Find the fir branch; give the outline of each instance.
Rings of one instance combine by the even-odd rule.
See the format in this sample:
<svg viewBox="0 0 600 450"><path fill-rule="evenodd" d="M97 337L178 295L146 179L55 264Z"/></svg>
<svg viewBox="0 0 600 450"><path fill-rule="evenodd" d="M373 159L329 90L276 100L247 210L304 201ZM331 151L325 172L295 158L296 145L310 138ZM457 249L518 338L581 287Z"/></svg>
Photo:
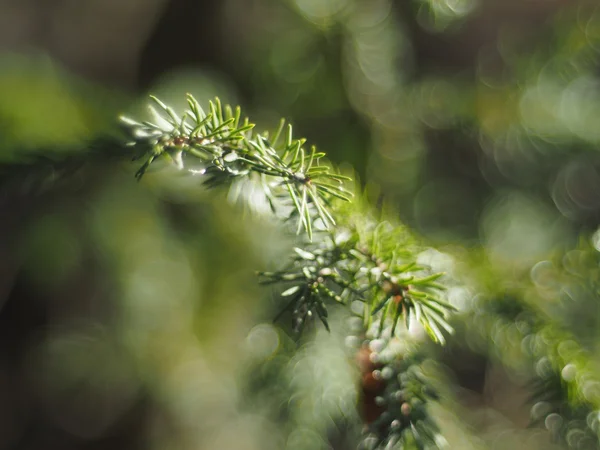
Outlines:
<svg viewBox="0 0 600 450"><path fill-rule="evenodd" d="M298 233L304 228L309 240L295 249L288 264L280 270L258 273L261 284L277 285L284 307L274 320L287 313L291 315L293 328L298 334L315 315L329 332L328 307L332 303L350 307L356 301L363 305L362 323L365 330L375 330L373 337L383 342L398 335L397 326L402 318L407 330L413 319L419 322L435 342L445 344L445 333L453 333L447 317L454 307L439 297L444 286L437 282L444 276L416 263L415 256L420 249L405 228L375 218L364 200L349 204L353 194L342 185L350 178L335 173L324 159L325 154L304 147L305 140L292 138L292 127L282 122L270 141L267 133L257 134L248 119L241 120L240 108L223 107L218 99L210 104L206 114L195 99L188 95L189 110L179 116L159 99L151 97L158 109L155 123L122 119L133 138L131 145L141 148L144 161L136 175L139 180L158 157L167 156L182 170L205 177L205 184L211 187L227 185L238 179L258 178L272 210L291 209L286 219L296 219ZM419 361L407 355L398 356L388 352L388 359L378 355L377 366L363 375L363 382L371 380L381 388L374 400L384 411L372 420L367 418L370 448L386 448L397 443L425 448L437 447L442 437L426 409L427 401L435 398L419 369ZM188 169L185 158L191 157L202 165L201 169ZM320 234L313 240L313 228L318 225L330 232Z"/></svg>
<svg viewBox="0 0 600 450"><path fill-rule="evenodd" d="M54 186L59 182L65 180L86 166L92 166L122 159L124 150L123 146L118 139L106 136L87 141L83 141L79 144L73 144L63 147L52 147L32 149L28 148L14 149L11 153L15 156L11 159L0 161L0 196L8 197L13 195L34 194Z"/></svg>
<svg viewBox="0 0 600 450"><path fill-rule="evenodd" d="M365 434L361 448L372 450L400 447L401 448L441 448L445 442L427 407L430 401L438 400L438 396L431 381L426 377L421 368L424 359L423 355L409 351L403 346L398 347L398 339L379 339L365 340L358 351L356 357L361 377L361 393L359 402L361 415L366 425Z"/></svg>
<svg viewBox="0 0 600 450"><path fill-rule="evenodd" d="M330 164L324 159L325 153L317 152L314 146L307 150L304 139L293 139L291 124L286 126L283 120L270 143L268 133L259 134L254 131L254 125L246 119L241 120L241 109L222 105L219 99L209 103L209 111L205 112L193 96L187 95L189 109L180 116L171 108L155 97L151 97L156 107L151 109L155 117L155 122L140 122L124 117L120 118L133 140L128 144L142 149L141 157L145 160L135 176L140 180L157 158L168 157L181 169L204 177L205 184L210 187L226 185L239 178L250 177L260 177L262 183L268 186L264 193L273 209L293 207L293 213L288 218L296 217L298 234L303 228L311 241L316 219L326 229L336 224L329 207L333 199L349 201L352 194L342 186L349 178L333 171ZM188 169L183 157L195 159L202 167L198 169ZM287 202L281 200L287 196Z"/></svg>
<svg viewBox="0 0 600 450"><path fill-rule="evenodd" d="M442 275L432 274L414 262L414 250L407 241L407 230L385 222L369 220L365 223L355 223L347 218L346 238L332 230L329 237L313 243L313 229L318 224L326 229L337 223L332 209L333 199L348 203L354 194L342 185L350 178L336 173L324 159L325 154L313 147L305 149L305 139L294 139L291 126L282 121L270 142L268 133L258 134L247 118L242 120L241 109L222 105L218 99L210 103L206 113L192 96L188 95L188 110L181 115L153 96L155 122L140 122L127 118L121 118L133 139L129 144L141 148L141 157L145 159L136 176L139 180L158 157L168 156L181 169L205 177L205 184L211 187L226 185L239 178L258 177L273 211L284 205L293 209L287 217L296 219L298 233L304 228L309 241L305 249L297 249L289 267L282 271L261 273L262 283L282 283L287 285L280 294L286 305L281 314L291 310L294 330L300 331L308 319L315 314L329 329L327 303L331 301L348 305L355 299L365 303L365 323L368 327L373 320L378 320L382 328L391 320L393 333L400 319L408 326L414 316L436 342L445 343L444 332L453 332L446 319L453 307L437 295L444 288L436 282ZM184 155L200 162L202 169L187 169Z"/></svg>
<svg viewBox="0 0 600 450"><path fill-rule="evenodd" d="M277 318L287 311L291 312L293 327L298 332L307 320L315 313L328 329L327 318L327 304L332 302L348 306L354 301L363 302L363 325L368 328L374 323L378 323L379 335L389 326L394 336L401 318L408 329L413 318L421 324L433 340L442 344L446 341L444 334L454 332L447 319L450 313L455 310L454 306L439 297L444 287L436 282L444 275L440 273L431 274L428 268L417 265L414 260L416 248L403 247L396 239L400 233L406 233L405 229L395 229L389 224L384 227L375 227L366 242L355 229L331 233L328 238L318 242L310 243L303 249L297 248L287 267L279 271L259 273L263 284L279 283L283 285L281 296L286 305Z"/></svg>

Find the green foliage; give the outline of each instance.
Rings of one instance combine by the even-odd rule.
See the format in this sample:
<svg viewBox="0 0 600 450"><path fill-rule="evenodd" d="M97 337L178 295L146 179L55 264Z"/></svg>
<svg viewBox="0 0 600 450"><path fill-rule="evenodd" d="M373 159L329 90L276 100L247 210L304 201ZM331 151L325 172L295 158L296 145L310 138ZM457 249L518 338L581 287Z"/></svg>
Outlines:
<svg viewBox="0 0 600 450"><path fill-rule="evenodd" d="M370 373L371 366L363 376L363 408L373 411L374 409L381 413L369 424L363 442L363 448L369 449L386 448L433 448L444 447L445 441L435 421L428 410L427 405L431 400L437 400L438 396L432 382L423 370L424 356L417 352L408 352L394 340L377 338L366 342L358 353L368 357L367 361L359 361L359 365L371 365L374 370Z"/></svg>
<svg viewBox="0 0 600 450"><path fill-rule="evenodd" d="M210 107L207 114L192 96L188 95L189 110L180 116L156 97L150 97L160 110L157 114L155 109L156 123L146 122L140 123L122 116L122 121L127 127L133 139L130 145L141 147L138 157L146 160L135 175L139 180L155 160L162 156L169 156L180 169L185 169L189 156L201 164L201 169L187 169L194 174L206 177L204 181L208 187L220 186L241 177L258 177L266 197L273 211L288 210L290 204L294 207L288 218L297 217L297 233L305 229L311 241L316 217L325 228L336 224L328 206L334 198L350 201L351 194L341 185L350 178L333 172L328 164L322 160L325 154L317 151L313 145L308 151L304 147L305 139L293 139L291 124L286 127L284 120L272 136L267 133L259 134L253 131L255 125L241 117L241 109L222 105L219 99L209 103Z"/></svg>
<svg viewBox="0 0 600 450"><path fill-rule="evenodd" d="M444 274L431 272L414 261L416 247L410 240L406 229L387 222L361 218L361 224L354 224L351 219L340 232L324 232L335 223L334 199L349 202L353 194L340 185L351 178L332 172L330 164L319 162L326 156L313 146L309 152L304 149L305 139L293 139L291 125L285 126L283 120L270 140L269 133L257 134L248 119L241 120L241 108L223 107L218 99L209 103L209 113L205 113L197 101L188 94L189 110L180 115L155 97L150 97L160 109L156 123L140 122L127 118L121 118L134 140L129 144L141 147L140 158L145 158L145 162L135 175L139 180L156 158L165 155L170 157L180 169L186 169L183 154L199 159L205 168L189 170L194 174L207 177L205 183L212 187L230 184L235 178L257 176L274 213L286 202L281 200L287 191L287 204L294 205L286 219L298 217L298 232L305 228L309 241L313 241L313 229L320 228L325 235L314 243L308 242L305 248L296 248L290 265L280 271L260 273L263 283L283 283L289 286L280 295L288 303L282 312L292 311L294 329L301 330L308 318L315 314L329 330L327 301L349 305L356 300L364 303L363 314L366 328L376 319L382 333L387 320L392 321L392 335L401 317L408 328L413 315L436 342L445 343L443 331L452 332L446 316L455 308L436 294L444 288L437 282Z"/></svg>
<svg viewBox="0 0 600 450"><path fill-rule="evenodd" d="M429 269L415 263L415 248L405 247L401 239L406 231L387 222L383 222L372 229L371 238L366 242L361 240L356 230L345 230L328 236L321 242L303 249L295 248L296 253L287 267L280 271L260 273L263 283L280 283L288 287L281 295L284 300L289 297L289 302L282 313L288 310L292 312L294 329L299 330L314 312L327 327L327 301L349 305L360 301L364 326L369 329L374 322L378 324L378 334L382 333L387 325L391 323L391 334L395 335L398 323L402 318L408 330L413 317L422 325L434 341L444 343L445 339L442 329L452 334L452 329L447 321L448 313L456 309L449 303L441 299L437 294L445 288L435 281L443 277L442 273L431 273Z"/></svg>
<svg viewBox="0 0 600 450"><path fill-rule="evenodd" d="M279 286L279 295L286 304L276 319L286 313L291 313L293 331L300 332L315 315L330 331L328 307L330 303L344 305L361 316L364 330L376 330L370 334L376 339L400 337L398 325L402 319L407 331L413 320L420 323L434 341L443 344L447 341L443 333L453 333L447 317L456 308L441 298L443 273L433 273L429 267L416 263L416 255L423 250L405 228L382 219L375 219L366 200L362 197L355 205L339 206L349 202L353 194L341 184L351 179L336 173L314 146L307 152L304 147L305 139L292 139L292 128L282 122L272 137L267 133L258 134L248 119L242 120L240 108L223 107L218 99L210 104L209 113L205 113L193 97L188 95L189 110L180 116L157 98L151 97L161 110L155 123L122 118L134 140L129 144L141 148L138 157L146 160L135 176L140 179L158 157L167 156L181 169L206 178L204 183L211 187L231 185L238 178L257 177L274 214L283 207L291 210L283 219L297 218L297 232L305 229L308 241L295 248L289 263L279 271L259 272L260 283ZM374 449L397 441L414 442L419 446L436 444L437 429L425 412L426 384L410 360L394 362L393 356L387 363L386 375L390 370L396 375L388 377L387 390L408 398L382 416L373 429L377 432ZM191 157L201 162L202 169L187 169L185 158Z"/></svg>
<svg viewBox="0 0 600 450"><path fill-rule="evenodd" d="M531 427L540 426L546 428L555 440L575 448L597 448L599 440L600 383L598 363L595 359L596 345L596 331L582 326L585 320L596 320L590 317L590 309L597 302L599 265L598 251L583 240L576 248L563 252L558 252L554 259L542 262L532 270L532 279L511 280L512 286L501 295L496 293L498 286L509 284L498 274L490 273L490 268L482 269L492 281L490 290L480 289L482 296L464 322L476 324L482 330L494 330L491 336L486 336L493 353L504 365L519 373L525 373L528 380L527 388L530 393L528 402L531 406ZM577 295L578 303L572 302L571 296ZM561 303L565 296L570 302ZM514 341L521 343L515 347Z"/></svg>
<svg viewBox="0 0 600 450"><path fill-rule="evenodd" d="M94 218L96 237L73 237L73 225L52 204L47 215L35 213L23 233L21 253L28 283L64 283L88 262L87 249L107 246L119 253L108 264L137 300L123 322L128 336L140 332L139 325L147 322L155 344L135 347L134 357L154 356L154 365L140 368L159 381L189 358L187 352L165 364L164 356L214 334L257 356L248 372L257 378L246 390L268 402L282 439L290 422L300 446L288 443L286 449L315 448L331 424L325 421L338 404L323 409L319 389L328 390L345 367L322 348L346 331L341 324L349 310L357 327L353 350L373 345L373 365L366 374L379 383L372 400L381 415L367 425L364 442L366 448L426 448L443 446L443 435L457 448L473 449L474 433L493 448L515 448L506 436L517 433L519 444L544 449L555 444L576 449L599 449L600 369L598 362L598 295L600 234L591 235L598 222L598 88L600 11L594 2L507 7L490 2L424 0L413 4L389 1L260 2L251 11L240 1L228 2L224 22L228 39L214 42L224 64L211 75L201 74L155 86L157 92L172 92L177 83L196 90L196 97L237 92L234 84L244 80L243 98L256 100L257 117L283 111L328 152L327 156L296 137L284 122L273 132L258 132L239 110L214 101L204 111L191 95L183 115L154 97L150 122L122 119L134 145L128 149L115 139L88 141L90 132L115 115L112 107L99 116L97 106L69 98L77 90L75 80L42 82L40 67L0 77L4 157L0 166L0 197L21 204L21 194L66 185L69 190L51 192L57 195L82 195L84 208L66 207L87 211L91 184L114 184ZM260 242L269 231L253 231L221 204L183 205L178 189L195 185L197 179L206 187L230 189L229 196L255 202L284 230L298 233L286 262L259 273L259 282L268 285L284 323L296 331L289 337L269 324L257 325L247 347L238 342L264 306L239 272L262 253L281 258L280 241ZM444 402L466 387L476 403L465 400L466 414L456 401L449 409L467 432L469 445L456 445L447 429L449 418L436 416L429 380L422 376L423 358L431 351L457 371L458 378L436 382ZM450 264L423 263L428 249L396 220L396 211L383 213L327 161L352 161L367 186L376 185L411 228L434 239L456 259ZM138 202L149 194L114 175L108 162L133 156L140 161L138 180L167 162L184 177L165 179L170 198L153 197L153 211ZM297 371L296 355L310 355L303 378L312 394L291 393L284 373ZM207 294L195 315L176 301L186 291L194 305L203 296L186 284L208 281ZM450 348L418 344L409 351L388 352L389 346L418 340L421 326L430 338ZM239 353L229 352L223 357L214 386L221 385L224 371L239 373ZM471 352L479 352L487 367L462 384ZM49 360L77 375L79 361L67 351L64 356L50 353ZM192 389L184 381L201 379L203 368L172 378L186 398ZM311 407L321 411L305 430L289 417L301 410L309 416ZM196 329L185 337L172 337L170 327L181 330L190 316ZM184 403L195 427L201 422L191 402ZM328 365L340 369L324 382L322 367ZM258 243L242 256L242 239ZM521 430L530 411L533 430ZM480 34L483 17L493 32ZM495 380L496 370L502 372L499 397ZM165 440L178 447L170 429ZM110 293L111 302L130 296ZM586 245L572 245L582 235ZM61 416L70 407L60 403Z"/></svg>

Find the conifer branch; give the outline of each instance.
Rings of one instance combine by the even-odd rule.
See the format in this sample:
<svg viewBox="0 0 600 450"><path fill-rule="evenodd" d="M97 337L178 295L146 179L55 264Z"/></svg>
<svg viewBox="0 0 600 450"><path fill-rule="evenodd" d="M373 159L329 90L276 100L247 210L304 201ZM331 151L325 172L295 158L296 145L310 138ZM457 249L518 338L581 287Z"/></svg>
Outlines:
<svg viewBox="0 0 600 450"><path fill-rule="evenodd" d="M571 447L577 447L580 442L582 448L600 448L600 368L593 358L595 348L585 344L581 337L571 332L565 322L573 305L570 298L567 304L560 303L560 297L565 291L598 293L598 252L583 241L573 250L581 261L595 262L589 266L565 267L565 255L560 255L554 268L553 288L544 287L541 294L529 278L519 283L512 282L510 290L501 294L486 291L484 287L477 290L477 302L470 313L463 319L466 324L479 324L473 330L485 331L480 337L485 341L489 340L495 357L506 367L521 375L527 374L531 408L531 426L540 426L548 430L555 440L564 442ZM479 264L478 270L483 271L481 278L495 280L491 285L504 287L507 283L498 278L492 269ZM539 306L552 302L548 307L550 314ZM493 330L493 336L487 336L487 330ZM469 267L470 271L475 272L475 267ZM514 346L515 340L521 344Z"/></svg>
<svg viewBox="0 0 600 450"><path fill-rule="evenodd" d="M222 105L218 99L210 103L206 113L192 96L188 96L188 110L180 115L156 98L152 96L154 121L139 121L120 117L131 139L125 148L117 140L103 139L88 145L86 151L66 153L64 157L48 157L41 151L24 162L3 164L0 168L4 189L11 180L30 180L35 185L62 177L90 162L131 156L143 162L135 176L139 181L157 160L165 159L191 176L200 176L207 187L228 187L240 180L250 180L260 187L274 214L285 221L295 221L298 233L304 229L306 236L294 250L287 265L276 271L259 273L260 283L276 285L284 305L279 316L291 313L293 330L300 332L315 315L329 331L328 310L332 303L349 308L361 317L363 329L368 335L365 345L385 346L404 337L400 331L419 322L434 341L444 344L448 333L453 333L448 318L454 307L442 298L444 276L416 262L416 254L422 249L404 227L373 217L373 210L362 197L353 201L353 190L344 185L351 179L338 173L315 147L306 148L304 139L293 139L291 126L282 121L274 134L256 132L252 123L242 118L240 109ZM373 450L398 444L434 448L443 440L436 425L427 412L427 402L437 399L419 368L420 360L416 355L372 352L372 367L359 362L366 403L375 402L377 414L370 413L363 416L367 425L365 442ZM369 391L368 382L375 382L376 389ZM364 350L358 350L359 360Z"/></svg>
<svg viewBox="0 0 600 450"><path fill-rule="evenodd" d="M366 426L363 448L369 449L406 448L441 448L446 443L427 407L429 401L439 399L432 383L423 372L421 365L424 361L423 355L415 352L406 351L396 345L397 339L367 339L358 351L356 357L361 375L360 411Z"/></svg>
<svg viewBox="0 0 600 450"><path fill-rule="evenodd" d="M205 177L205 184L211 187L229 185L234 179L258 177L274 214L282 207L292 211L284 219L296 218L298 232L304 229L308 237L304 245L296 247L287 265L280 270L258 273L261 283L280 286L279 294L284 305L276 320L288 312L292 318L292 328L299 333L315 315L329 331L328 306L333 303L345 306L357 313L355 306L360 305L363 327L375 342L386 343L397 338L400 321L408 329L412 322L419 322L434 341L442 344L446 342L445 334L454 332L447 319L455 308L441 297L443 275L417 263L416 254L421 249L405 228L373 217L372 209L364 199L349 203L354 194L342 185L351 179L335 172L315 148L305 149L305 140L292 138L292 127L282 122L272 137L267 133L258 134L247 118L242 120L240 108L223 107L218 99L211 103L207 114L194 98L188 94L188 110L180 116L157 98L151 97L158 108L155 122L140 122L127 118L121 118L133 139L130 144L140 149L139 157L145 160L135 176L140 179L157 158L168 157L182 170ZM418 369L418 361L411 357L387 352L387 357L374 356L373 367L363 365L363 389L370 378L376 386L374 400L381 411L376 417L365 417L370 435L369 449L386 448L397 443L425 448L437 447L441 440L437 427L426 411L426 401L436 398ZM187 157L201 164L200 170L187 168ZM324 231L315 235L313 229Z"/></svg>
<svg viewBox="0 0 600 450"><path fill-rule="evenodd" d="M54 147L30 149L24 148L12 152L20 158L0 161L0 195L25 194L33 194L46 189L56 183L69 177L84 167L96 164L104 164L110 161L123 160L123 145L118 139L107 137L100 137L91 141L59 148Z"/></svg>
<svg viewBox="0 0 600 450"><path fill-rule="evenodd" d="M600 401L598 390L600 384L599 367L590 360L590 353L577 340L573 335L542 318L540 314L529 307L517 296L496 300L488 305L479 305L476 314L468 318L488 329L495 329L494 342L495 356L507 367L522 373L524 368L530 373L527 385L530 391L531 417L530 426L540 426L548 430L555 440L570 443L576 430L577 441L592 443L589 448L597 448L600 440L598 432ZM523 343L515 356L515 347L508 344L519 338Z"/></svg>
<svg viewBox="0 0 600 450"><path fill-rule="evenodd" d="M347 224L342 233L331 230L327 238L312 242L315 222L326 228L337 223L331 208L335 199L349 202L353 195L342 183L350 179L333 171L330 164L324 161L325 153L317 152L314 146L308 151L304 149L305 139L293 139L291 126L282 122L270 141L268 133L257 134L248 119L241 119L241 109L222 105L218 99L209 103L209 113L205 112L192 96L188 95L188 110L181 115L155 97L151 97L158 109L155 122L141 122L121 117L133 140L128 144L140 148L139 158L146 159L135 176L141 178L156 158L169 156L181 170L187 170L183 156L194 158L204 166L201 170L188 169L191 173L206 177L205 183L211 186L227 185L232 179L253 176L263 178L266 195L275 212L278 205L293 205L292 212L286 218L296 217L298 230L305 229L309 238L305 249L296 248L289 266L281 271L260 273L262 283L287 283L281 295L287 305L282 312L292 311L294 329L299 331L314 313L329 330L327 304L331 301L347 305L356 300L364 303L363 313L365 326L369 326L378 320L380 332L390 323L394 334L399 320L403 319L408 328L413 318L421 324L434 341L445 344L444 332L453 333L446 317L455 308L438 296L443 286L437 282L444 274L431 273L414 262L414 244L410 240L406 229L391 224L361 217L360 223L354 223L355 214L345 220Z"/></svg>
<svg viewBox="0 0 600 450"><path fill-rule="evenodd" d="M413 319L421 324L434 341L445 344L444 331L451 334L453 331L447 320L449 314L456 308L439 296L444 287L437 282L444 274L430 272L428 268L418 265L408 249L401 247L401 243L393 240L398 236L392 225L383 223L374 233L369 243L362 241L356 233L343 232L331 234L328 239L303 248L295 248L295 254L287 267L280 271L259 273L263 284L281 283L285 288L280 295L287 304L282 312L291 311L293 326L298 332L314 313L327 327L327 304L332 302L349 306L355 301L362 303L362 314L365 327L369 327L374 323L378 323L379 335L389 326L391 335L395 335L400 319L408 329Z"/></svg>
<svg viewBox="0 0 600 450"><path fill-rule="evenodd" d="M133 140L127 145L134 146L140 150L137 157L145 160L135 176L140 180L157 158L168 157L182 170L204 177L205 184L209 187L226 185L239 178L258 177L265 188L264 193L273 211L293 209L288 218L296 218L298 234L303 228L311 241L316 220L325 230L336 224L329 206L333 198L349 201L352 195L342 186L349 178L333 171L330 164L324 160L325 153L317 152L315 147L305 148L305 139L293 139L292 126L282 121L277 131L271 136L267 132L260 134L254 131L255 125L242 118L240 109L222 105L219 99L209 102L209 111L205 112L193 96L187 95L189 109L180 116L156 97L151 97L156 107L150 108L156 118L154 122L140 122L124 117L120 118ZM187 167L189 157L195 160L194 166L200 165L200 169Z"/></svg>

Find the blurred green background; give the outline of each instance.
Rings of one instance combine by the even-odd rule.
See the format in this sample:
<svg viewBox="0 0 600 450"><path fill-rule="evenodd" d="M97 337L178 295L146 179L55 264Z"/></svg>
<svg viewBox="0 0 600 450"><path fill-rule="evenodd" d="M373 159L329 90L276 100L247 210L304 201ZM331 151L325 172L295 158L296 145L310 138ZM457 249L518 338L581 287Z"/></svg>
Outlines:
<svg viewBox="0 0 600 450"><path fill-rule="evenodd" d="M0 0L0 358L0 449L352 449L359 440L356 373L344 343L348 331L347 312L334 314L333 334L315 330L298 344L270 320L278 309L277 299L257 285L254 270L275 267L288 253L293 241L263 216L228 203L224 194L203 191L197 179L155 171L136 184L133 164L118 157L119 149L87 159L91 141L115 132L118 114L143 114L148 92L174 107L184 107L186 91L204 103L215 96L241 107L263 129L273 128L282 116L344 169L353 168L362 185L383 194L401 219L434 247L421 256L455 277L447 297L462 310L454 322L458 335L446 350L425 347L440 375L443 403L434 410L451 449L507 449L598 448L600 280L599 262L600 166L600 5L594 0L87 0ZM542 381L543 391L559 394L542 400L530 381ZM50 161L83 161L56 171ZM529 420L541 418L541 425L528 428Z"/></svg>

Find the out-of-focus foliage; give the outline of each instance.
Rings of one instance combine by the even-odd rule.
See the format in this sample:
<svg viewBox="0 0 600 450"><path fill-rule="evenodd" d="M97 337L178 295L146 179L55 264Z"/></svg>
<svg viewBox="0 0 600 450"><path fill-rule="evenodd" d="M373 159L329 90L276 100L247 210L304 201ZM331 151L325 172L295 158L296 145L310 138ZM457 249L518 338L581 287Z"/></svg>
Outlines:
<svg viewBox="0 0 600 450"><path fill-rule="evenodd" d="M194 60L195 41L179 40L164 47L167 54L181 51L190 55L186 69L174 68L156 80L150 91L178 110L189 92L202 101L217 95L232 104L241 104L262 129L271 128L282 115L342 167L353 166L374 207L381 196L416 234L436 245L419 253L418 263L446 273L447 298L460 312L452 324L457 331L443 351L430 346L416 326L399 343L417 348L424 360L419 366L441 398L431 412L449 448L480 449L598 449L599 412L598 345L600 174L599 141L600 8L594 1L340 0L226 0L210 36L195 28L199 40L213 44L218 55L210 64ZM330 308L331 333L310 327L298 343L270 320L282 305L256 282L253 269L276 270L297 242L256 211L244 211L201 187L196 177L150 171L139 184L133 178L137 165L101 157L85 162L90 141L113 131L112 121L120 112L137 117L145 100L77 78L50 58L0 55L0 160L25 164L33 154L46 156L25 172L3 171L0 192L0 374L0 448L300 449L353 448L362 440L356 403L364 400L352 354L368 337L357 332L344 309ZM148 2L139 32L124 49L143 39L158 10ZM48 44L48 52L68 65L67 45ZM76 40L53 18L51 29L61 29L71 47L84 46L91 39ZM63 9L83 21L85 7L64 2ZM66 157L84 157L64 170L59 162ZM99 151L114 154L115 148L103 143ZM377 403L399 391L402 380ZM41 164L44 184L36 183Z"/></svg>

